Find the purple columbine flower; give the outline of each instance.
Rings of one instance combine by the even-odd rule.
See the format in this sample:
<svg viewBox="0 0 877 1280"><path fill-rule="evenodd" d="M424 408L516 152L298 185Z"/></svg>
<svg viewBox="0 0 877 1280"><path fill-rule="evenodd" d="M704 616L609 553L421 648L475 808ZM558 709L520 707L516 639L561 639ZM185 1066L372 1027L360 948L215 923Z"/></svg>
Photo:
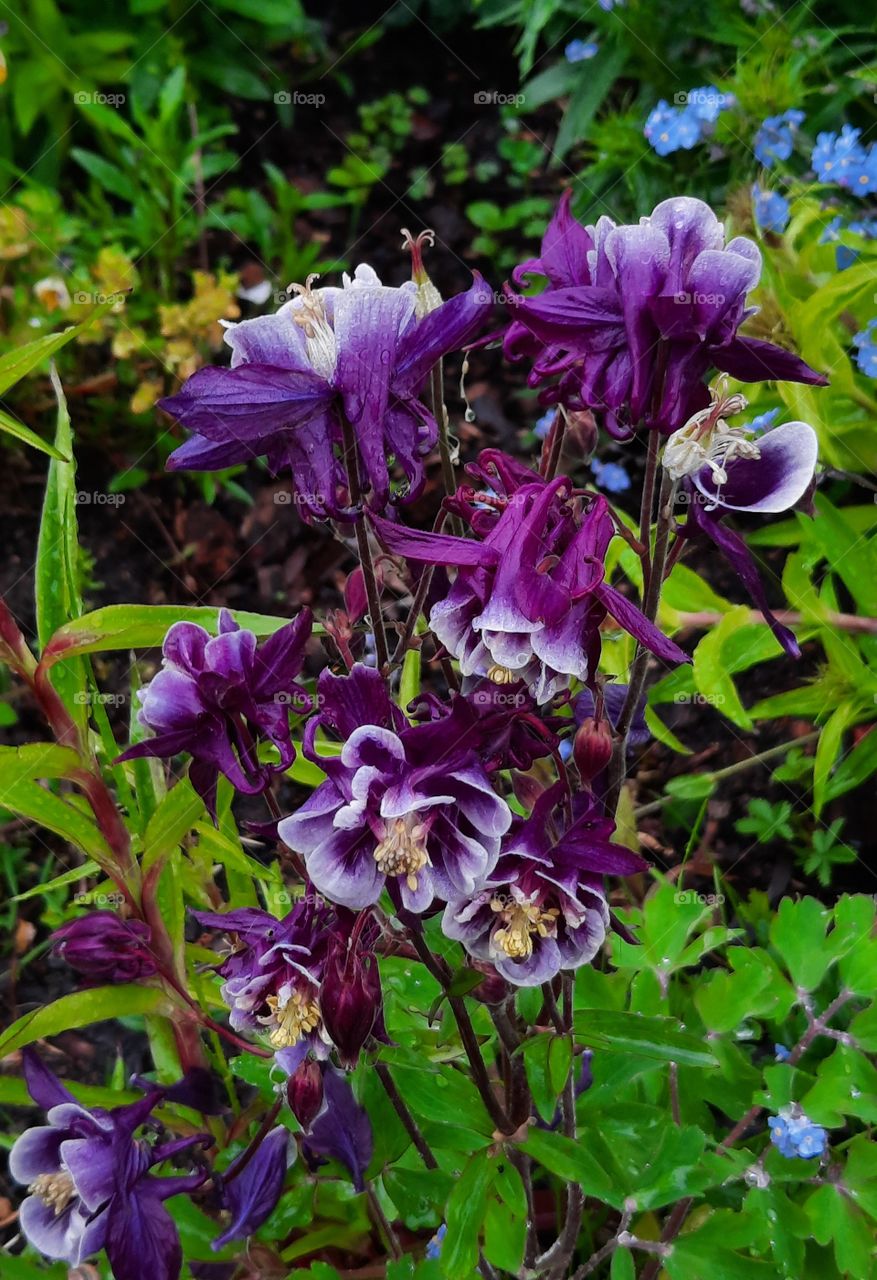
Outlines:
<svg viewBox="0 0 877 1280"><path fill-rule="evenodd" d="M326 1032L336 1049L341 1066L352 1070L357 1064L361 1050L372 1037L389 1044L384 1024L382 991L378 962L373 948L381 931L369 911L360 913L351 929L334 932L329 944L319 998L320 1007Z"/></svg>
<svg viewBox="0 0 877 1280"><path fill-rule="evenodd" d="M563 786L558 783L540 796L529 819L517 822L505 841L496 866L477 893L449 900L441 922L444 935L461 942L475 959L490 962L505 979L518 986L535 986L551 979L562 969L573 969L592 960L604 940L610 917L602 877L607 874L628 875L648 867L643 859L611 841L615 823L601 816L599 806L583 795L575 796L574 820L567 826L562 804Z"/></svg>
<svg viewBox="0 0 877 1280"><path fill-rule="evenodd" d="M156 962L150 946L151 930L143 921L123 918L114 912L101 910L91 912L60 927L52 936L53 952L91 983L127 983L149 978L157 972Z"/></svg>
<svg viewBox="0 0 877 1280"><path fill-rule="evenodd" d="M489 449L469 473L486 478L488 467L496 471L494 500L483 510L481 493L463 488L452 506L469 521L481 541L417 532L375 517L380 537L390 549L411 559L458 566L458 575L447 597L431 609L430 626L445 648L459 661L462 675L486 677L500 686L524 680L540 705L568 687L572 678L585 682L595 674L600 650L600 625L608 614L659 657L669 663L688 661L687 655L645 618L640 610L604 580L604 558L615 529L605 498L576 491L566 476L549 482Z"/></svg>
<svg viewBox="0 0 877 1280"><path fill-rule="evenodd" d="M282 1193L287 1171L295 1159L296 1149L287 1129L281 1125L269 1132L261 1142L254 1155L243 1165L244 1155L239 1156L225 1171L220 1180L222 1208L230 1214L230 1222L224 1231L211 1242L211 1248L217 1251L232 1241L246 1238L254 1233L271 1215Z"/></svg>
<svg viewBox="0 0 877 1280"><path fill-rule="evenodd" d="M201 1141L200 1136L152 1146L133 1136L163 1096L159 1088L133 1103L109 1110L83 1107L29 1048L24 1053L24 1076L32 1099L47 1112L48 1124L29 1129L18 1138L10 1151L9 1165L12 1176L30 1191L20 1207L19 1222L26 1239L41 1253L76 1266L105 1248L115 1280L176 1280L183 1260L176 1228L162 1201L202 1184L205 1174L157 1178L150 1174L151 1167Z"/></svg>
<svg viewBox="0 0 877 1280"><path fill-rule="evenodd" d="M343 454L342 413L354 428L361 467L361 484L369 505L382 511L392 499L388 457L405 473L408 498L417 496L424 481L423 458L437 442L437 425L420 398L427 376L442 356L465 345L477 333L493 304L493 296L477 273L470 289L423 315L417 283L410 281L398 288L384 287L371 267L363 265L339 288L316 288L294 284L296 296L272 316L260 317L230 326L225 337L233 352L231 368L206 367L193 374L179 393L159 402L163 409L196 434L170 457L169 468L213 471L264 455L273 474L290 469L297 506L307 517L349 519L353 513Z"/></svg>
<svg viewBox="0 0 877 1280"><path fill-rule="evenodd" d="M754 435L750 427L732 427L724 420L746 408L744 396L718 397L708 410L700 412L666 442L663 463L674 479L681 479L687 498L688 518L680 533L704 535L721 551L746 587L784 649L793 656L801 654L795 638L771 613L753 557L742 538L720 522L727 512L778 513L788 510L804 497L812 483L818 456L818 439L812 427L802 422L787 422Z"/></svg>
<svg viewBox="0 0 877 1280"><path fill-rule="evenodd" d="M707 374L715 367L743 381L792 380L823 386L826 380L789 351L737 332L752 311L745 303L761 274L761 255L755 243L739 236L725 243L724 227L706 203L683 196L664 201L636 226L617 226L607 217L587 229L571 216L569 192L565 194L546 232L540 256L517 267L513 278L520 287L534 273L548 278L548 288L540 296L514 298L515 320L504 336L505 353L513 360L527 357L535 361L528 381L533 387L551 382L540 394L541 402L602 411L606 428L623 439L641 425L670 434L708 403Z"/></svg>
<svg viewBox="0 0 877 1280"><path fill-rule="evenodd" d="M142 705L137 718L156 735L127 749L118 759L129 760L145 757L169 758L183 751L191 754L190 781L215 816L217 778L221 771L241 793L256 794L266 790L274 774L288 769L295 757L289 726L289 711L304 713L311 709L311 698L298 682L312 625L311 610L302 609L295 620L278 630L259 647L254 632L241 629L226 609L219 613L218 635L214 637L196 623L180 622L171 627L164 641L162 669L139 694ZM272 743L280 759L275 763L262 762L257 753L258 742Z"/></svg>
<svg viewBox="0 0 877 1280"><path fill-rule="evenodd" d="M318 763L328 777L297 812L281 821L277 830L286 844L304 856L307 871L317 889L333 901L356 910L376 903L385 885L406 910L424 912L435 898L470 892L495 863L501 838L511 823L511 814L504 800L497 795L477 754L462 744L449 721L444 733L433 724L410 727L399 709L392 704L379 673L358 663L347 676L337 677L324 670L318 682L320 713L308 722L303 745L304 755ZM340 756L329 758L315 754L315 733L320 726L335 732L345 742Z"/></svg>
<svg viewBox="0 0 877 1280"><path fill-rule="evenodd" d="M345 1074L328 1066L324 1072L324 1101L322 1110L312 1124L303 1145L305 1156L316 1165L325 1158L338 1160L349 1170L355 1189L361 1192L364 1188L364 1176L373 1155L374 1142L372 1128L367 1112L358 1104Z"/></svg>
<svg viewBox="0 0 877 1280"><path fill-rule="evenodd" d="M220 994L230 1010L230 1024L235 1031L246 1034L265 1034L278 1054L278 1063L291 1075L309 1052L325 1058L331 1047L323 1027L319 995L331 933L338 920L333 909L308 895L293 907L282 921L257 908L243 908L225 913L193 912L194 917L206 928L220 929L232 937L233 950L216 969L224 981Z"/></svg>

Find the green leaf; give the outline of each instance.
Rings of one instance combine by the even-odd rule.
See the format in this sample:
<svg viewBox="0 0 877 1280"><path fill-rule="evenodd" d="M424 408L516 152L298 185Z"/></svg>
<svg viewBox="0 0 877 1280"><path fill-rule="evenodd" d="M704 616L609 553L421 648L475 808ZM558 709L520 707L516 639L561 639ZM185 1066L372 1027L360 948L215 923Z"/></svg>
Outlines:
<svg viewBox="0 0 877 1280"><path fill-rule="evenodd" d="M160 989L143 985L121 984L116 986L96 988L72 993L17 1019L0 1037L0 1058L12 1052L45 1037L57 1035L64 1031L111 1019L167 1010L167 996Z"/></svg>
<svg viewBox="0 0 877 1280"><path fill-rule="evenodd" d="M388 1064L397 1087L414 1113L436 1123L466 1127L481 1135L492 1135L494 1126L474 1085L469 1078L456 1070L445 1068L437 1073L432 1064L417 1068L399 1064L398 1059L405 1054L388 1047L382 1051L382 1057Z"/></svg>
<svg viewBox="0 0 877 1280"><path fill-rule="evenodd" d="M51 457L63 460L64 456L55 446L45 440L6 411L0 410L0 429L15 438L47 454Z"/></svg>
<svg viewBox="0 0 877 1280"><path fill-rule="evenodd" d="M857 707L854 701L850 700L837 706L821 730L815 756L813 790L813 807L814 815L819 818L827 800L827 793L831 772L840 751L843 734L857 717Z"/></svg>
<svg viewBox="0 0 877 1280"><path fill-rule="evenodd" d="M69 748L47 743L31 743L20 747L0 747L0 787L11 786L24 779L46 779L69 778L82 766L78 753Z"/></svg>
<svg viewBox="0 0 877 1280"><path fill-rule="evenodd" d="M591 124L604 99L623 70L627 55L625 48L620 46L614 49L605 47L589 68L588 74L577 77L577 81L555 141L553 155L558 163L571 148L587 140Z"/></svg>
<svg viewBox="0 0 877 1280"><path fill-rule="evenodd" d="M113 605L92 612L62 626L51 638L46 655L53 661L68 655L142 648L160 648L168 629L178 621L194 622L215 635L218 628L218 609L198 606L132 605ZM289 623L290 619L236 610L231 614L241 627L253 631L257 637L267 637Z"/></svg>
<svg viewBox="0 0 877 1280"><path fill-rule="evenodd" d="M713 706L734 723L745 730L751 730L753 726L750 717L741 703L728 669L728 662L724 651L731 636L749 623L749 608L741 605L728 612L716 626L704 636L695 649L693 660L693 675L696 688Z"/></svg>
<svg viewBox="0 0 877 1280"><path fill-rule="evenodd" d="M33 780L23 780L5 788L0 799L2 807L28 820L32 820L66 840L76 845L102 866L115 865L112 853L95 822L76 806L73 800L63 800Z"/></svg>
<svg viewBox="0 0 877 1280"><path fill-rule="evenodd" d="M489 1191L498 1169L498 1162L490 1157L486 1150L477 1152L471 1157L448 1199L446 1211L447 1230L441 1252L442 1269L448 1280L468 1280L477 1264L479 1255L479 1239L486 1213Z"/></svg>
<svg viewBox="0 0 877 1280"><path fill-rule="evenodd" d="M705 1041L683 1030L675 1019L664 1017L649 1017L634 1013L596 1009L577 1011L574 1024L576 1036L586 1044L598 1047L602 1052L631 1053L689 1066L711 1067L716 1065L716 1059Z"/></svg>
<svg viewBox="0 0 877 1280"><path fill-rule="evenodd" d="M44 649L53 634L71 618L82 613L79 579L78 523L76 513L75 462L53 458L50 462L44 497L38 540L35 582L37 631L40 646ZM87 720L88 687L85 668L81 660L66 661L54 674L53 684L74 721L83 730ZM54 368L50 374L58 405L55 445L58 453L72 459L72 434L64 393Z"/></svg>
<svg viewBox="0 0 877 1280"><path fill-rule="evenodd" d="M108 303L92 308L80 322L58 333L46 335L8 353L0 359L0 396L4 396L8 390L34 369L75 338L112 304ZM62 452L63 456L69 459L70 455Z"/></svg>
<svg viewBox="0 0 877 1280"><path fill-rule="evenodd" d="M193 789L188 779L183 779L170 789L148 822L144 836L144 847L142 859L142 868L144 872L177 849L185 836L195 825L205 812L203 800Z"/></svg>
<svg viewBox="0 0 877 1280"><path fill-rule="evenodd" d="M582 1187L586 1195L594 1196L616 1207L620 1207L624 1197L624 1189L613 1184L613 1180L597 1160L584 1142L579 1142L553 1131L531 1129L525 1141L520 1144L522 1150L550 1172L565 1182L572 1181Z"/></svg>
<svg viewBox="0 0 877 1280"><path fill-rule="evenodd" d="M831 913L814 898L806 897L798 901L788 898L782 900L770 929L770 940L784 962L796 986L812 991L818 986L832 961L831 949L826 945L825 936Z"/></svg>

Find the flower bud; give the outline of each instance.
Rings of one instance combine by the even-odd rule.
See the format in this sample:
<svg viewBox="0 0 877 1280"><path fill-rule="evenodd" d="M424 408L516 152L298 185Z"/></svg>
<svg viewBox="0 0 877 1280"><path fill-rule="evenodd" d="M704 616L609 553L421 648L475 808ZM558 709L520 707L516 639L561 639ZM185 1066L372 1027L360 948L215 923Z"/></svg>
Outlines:
<svg viewBox="0 0 877 1280"><path fill-rule="evenodd" d="M320 991L319 1003L326 1032L337 1049L340 1061L347 1068L353 1068L382 1011L382 994L377 961L373 954L364 950L360 938L336 936L330 947Z"/></svg>
<svg viewBox="0 0 877 1280"><path fill-rule="evenodd" d="M491 963L470 959L470 967L484 974L484 980L468 993L475 999L487 1005L499 1005L505 1001L509 992L509 985Z"/></svg>
<svg viewBox="0 0 877 1280"><path fill-rule="evenodd" d="M63 926L53 934L54 952L89 982L102 984L115 982L126 983L149 977L156 973L156 964L150 949L151 931L143 921L124 919L112 911L94 911Z"/></svg>
<svg viewBox="0 0 877 1280"><path fill-rule="evenodd" d="M347 578L343 592L345 607L348 616L351 622L355 623L362 619L368 610L368 602L363 571L359 566Z"/></svg>
<svg viewBox="0 0 877 1280"><path fill-rule="evenodd" d="M304 1130L308 1130L321 1109L323 1101L323 1080L321 1068L316 1061L308 1056L288 1079L286 1085L287 1100L294 1115Z"/></svg>
<svg viewBox="0 0 877 1280"><path fill-rule="evenodd" d="M608 766L613 750L612 734L608 721L604 719L597 721L592 717L586 717L575 736L573 746L573 757L581 779L583 783L589 783Z"/></svg>

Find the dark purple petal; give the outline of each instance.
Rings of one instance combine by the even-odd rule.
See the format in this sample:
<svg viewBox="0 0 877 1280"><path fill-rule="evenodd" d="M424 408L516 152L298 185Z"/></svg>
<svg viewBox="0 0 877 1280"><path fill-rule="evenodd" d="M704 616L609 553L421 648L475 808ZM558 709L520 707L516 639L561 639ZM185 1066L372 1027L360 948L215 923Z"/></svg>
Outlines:
<svg viewBox="0 0 877 1280"><path fill-rule="evenodd" d="M442 357L464 346L475 337L489 313L494 301L493 294L479 273L473 271L473 282L468 290L451 298L429 313L407 332L398 347L393 383L395 392L415 394L431 370Z"/></svg>
<svg viewBox="0 0 877 1280"><path fill-rule="evenodd" d="M16 1139L9 1154L8 1163L9 1173L16 1181L25 1185L31 1184L40 1174L57 1172L60 1167L60 1147L65 1138L65 1131L54 1126L35 1126L27 1130Z"/></svg>
<svg viewBox="0 0 877 1280"><path fill-rule="evenodd" d="M444 534L426 532L405 527L372 513L370 518L383 545L390 551L412 560L456 566L494 564L499 560L499 553L490 546L483 543Z"/></svg>
<svg viewBox="0 0 877 1280"><path fill-rule="evenodd" d="M158 401L159 407L189 429L217 443L235 442L255 448L267 433L292 430L326 408L333 394L325 380L311 370L294 372L259 364L244 364L232 369L208 366L197 371L177 394Z"/></svg>
<svg viewBox="0 0 877 1280"><path fill-rule="evenodd" d="M41 1060L33 1048L27 1047L22 1050L23 1074L29 1094L39 1107L46 1111L56 1106L66 1103L76 1104L75 1098Z"/></svg>
<svg viewBox="0 0 877 1280"><path fill-rule="evenodd" d="M107 1214L103 1211L93 1218L86 1214L77 1198L59 1213L36 1195L29 1195L19 1207L19 1225L24 1236L38 1251L51 1258L65 1260L72 1266L77 1266L104 1248L107 1228Z"/></svg>
<svg viewBox="0 0 877 1280"><path fill-rule="evenodd" d="M115 1280L175 1280L179 1275L182 1263L182 1251L175 1224L162 1203L160 1180L144 1179L130 1193L121 1188L109 1207L105 1247Z"/></svg>
<svg viewBox="0 0 877 1280"><path fill-rule="evenodd" d="M212 1242L211 1247L217 1251L232 1241L250 1236L267 1220L280 1198L289 1162L290 1141L287 1129L280 1125L267 1135L239 1175L234 1174L243 1157L238 1157L224 1173L222 1181L222 1207L231 1213L231 1221L225 1231Z"/></svg>
<svg viewBox="0 0 877 1280"><path fill-rule="evenodd" d="M349 1170L356 1191L364 1190L364 1175L373 1155L373 1133L367 1113L356 1101L352 1089L343 1074L330 1069L326 1070L324 1077L325 1108L314 1122L304 1144L310 1153L339 1161Z"/></svg>
<svg viewBox="0 0 877 1280"><path fill-rule="evenodd" d="M288 691L301 671L305 650L312 630L313 616L310 609L302 608L294 620L270 636L257 651L254 664L255 681L253 687L256 694L260 696Z"/></svg>
<svg viewBox="0 0 877 1280"><path fill-rule="evenodd" d="M571 213L572 189L567 189L562 195L544 235L539 257L516 268L514 272L514 280L520 287L527 275L540 274L545 275L555 289L589 282L588 254L593 250L593 240L586 230Z"/></svg>
<svg viewBox="0 0 877 1280"><path fill-rule="evenodd" d="M690 657L643 615L638 608L608 584L603 583L594 589L594 594L618 623L654 654L665 662L677 664L691 661Z"/></svg>
<svg viewBox="0 0 877 1280"><path fill-rule="evenodd" d="M814 370L798 357L785 349L765 341L744 336L736 338L728 345L712 351L713 362L717 368L744 382L751 382L768 380L791 381L819 386L828 385L828 378Z"/></svg>

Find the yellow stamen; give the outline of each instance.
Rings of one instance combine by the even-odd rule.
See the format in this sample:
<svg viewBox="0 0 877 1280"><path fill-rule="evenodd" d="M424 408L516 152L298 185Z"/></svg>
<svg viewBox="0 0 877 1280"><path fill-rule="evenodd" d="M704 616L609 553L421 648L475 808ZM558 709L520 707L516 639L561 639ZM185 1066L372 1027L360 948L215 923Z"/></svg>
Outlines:
<svg viewBox="0 0 877 1280"><path fill-rule="evenodd" d="M489 667L487 674L488 678L494 683L498 685L505 685L513 683L519 678L518 674L506 667L499 664L494 664Z"/></svg>
<svg viewBox="0 0 877 1280"><path fill-rule="evenodd" d="M494 897L490 904L492 910L501 916L504 927L493 933L493 940L510 958L525 959L533 954L533 935L543 938L554 936L556 929L556 922L560 912L558 908L551 908L544 912L538 904L513 903L509 905Z"/></svg>
<svg viewBox="0 0 877 1280"><path fill-rule="evenodd" d="M271 1017L264 1020L269 1025L273 1025L269 1035L270 1042L276 1048L286 1048L294 1046L303 1036L315 1030L320 1023L321 1017L319 1006L301 992L295 990L284 1005L280 1008L278 997L269 995L266 1001L271 1011Z"/></svg>
<svg viewBox="0 0 877 1280"><path fill-rule="evenodd" d="M48 1173L39 1175L30 1185L28 1190L53 1209L56 1217L62 1213L76 1193L74 1182L70 1174L64 1171L60 1171L52 1174Z"/></svg>
<svg viewBox="0 0 877 1280"><path fill-rule="evenodd" d="M416 815L410 814L402 818L394 819L387 824L384 837L374 850L374 857L380 872L386 876L405 876L408 887L414 893L418 886L417 874L431 862L426 849L427 828L417 820Z"/></svg>

